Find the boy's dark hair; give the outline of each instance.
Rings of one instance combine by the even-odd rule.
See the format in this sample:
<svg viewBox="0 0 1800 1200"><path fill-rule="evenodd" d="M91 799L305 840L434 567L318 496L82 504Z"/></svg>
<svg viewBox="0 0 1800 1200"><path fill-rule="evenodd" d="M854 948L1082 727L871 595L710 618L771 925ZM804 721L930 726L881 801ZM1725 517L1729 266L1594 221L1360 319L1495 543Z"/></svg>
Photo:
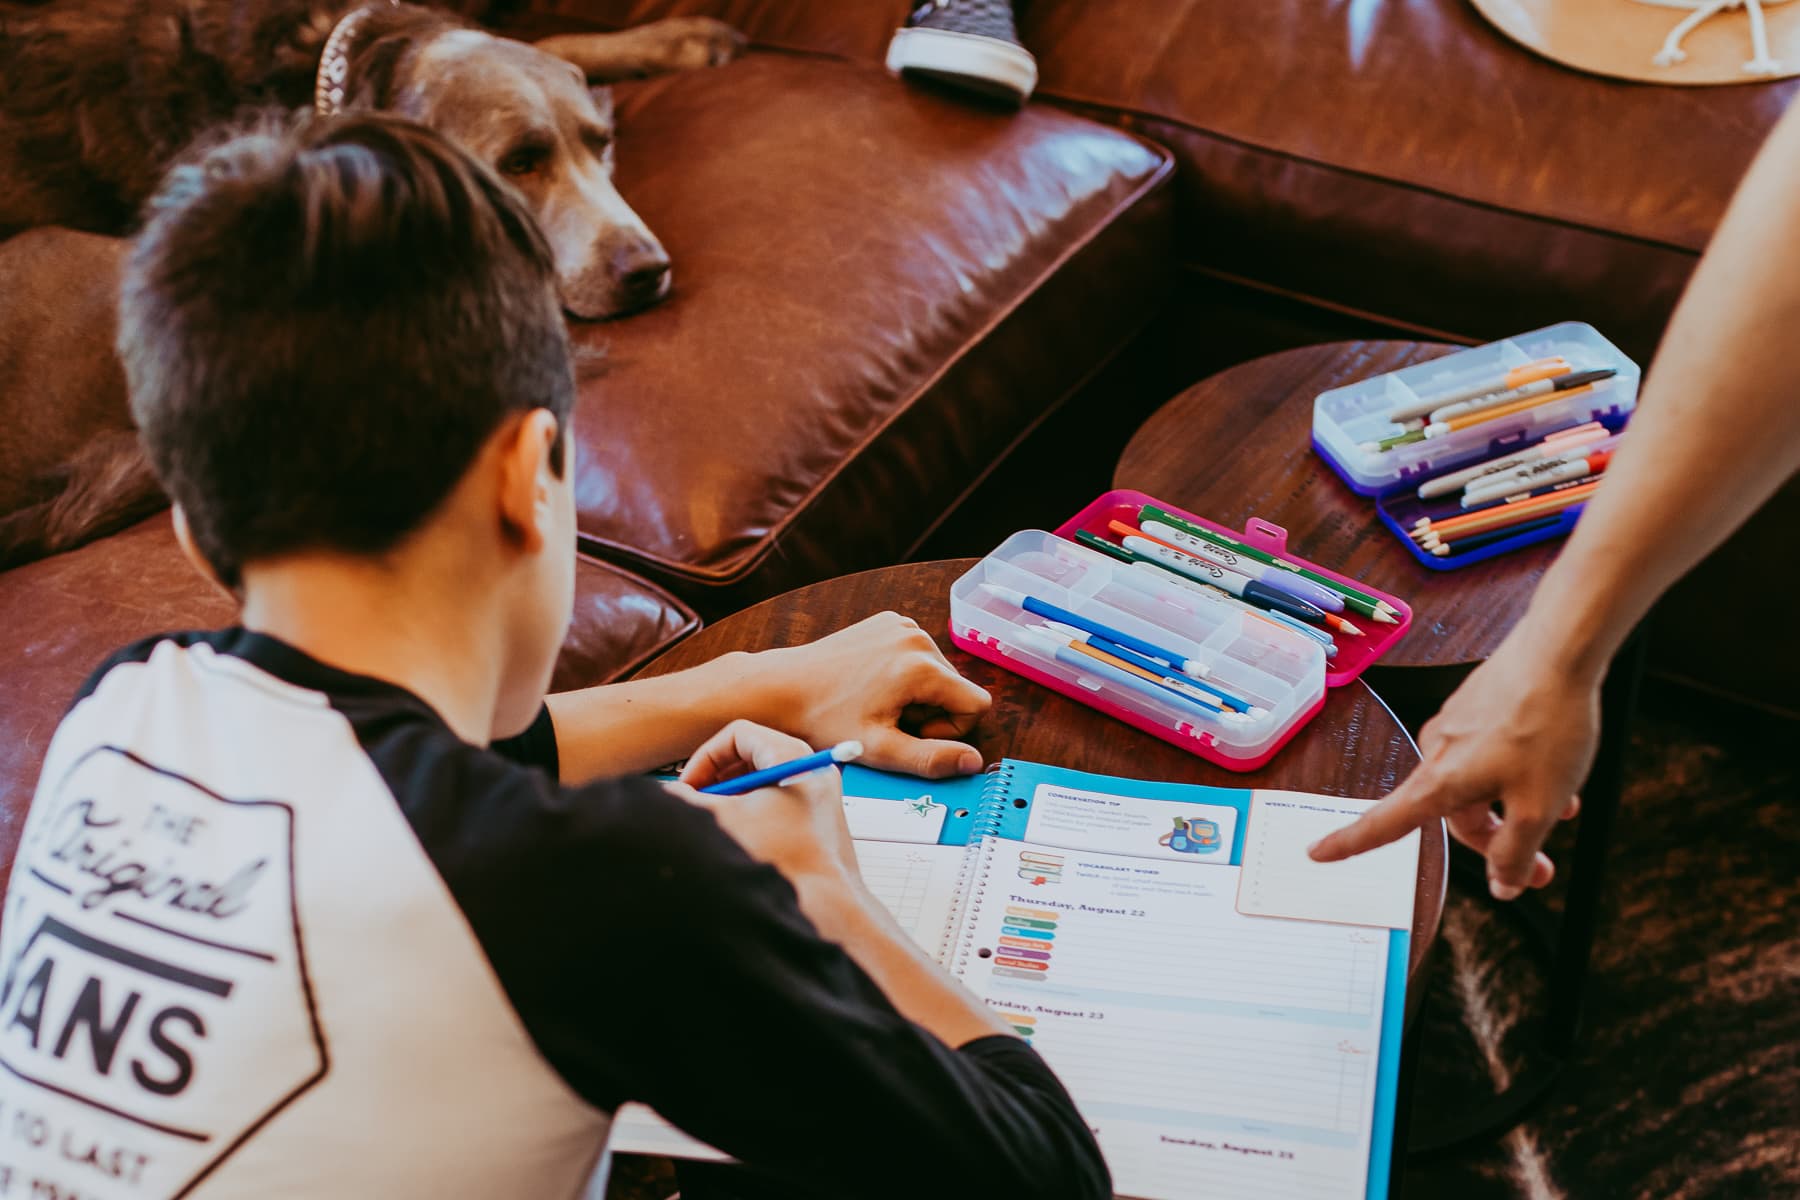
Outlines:
<svg viewBox="0 0 1800 1200"><path fill-rule="evenodd" d="M151 204L123 284L118 343L130 384L132 410L158 478L185 513L195 544L226 584L237 587L246 561L322 546L375 555L397 545L443 501L508 414L547 407L565 432L575 390L550 251L523 203L480 164L425 127L389 118L358 117L262 127L238 134L174 168ZM565 438L559 437L553 464L561 470Z"/></svg>

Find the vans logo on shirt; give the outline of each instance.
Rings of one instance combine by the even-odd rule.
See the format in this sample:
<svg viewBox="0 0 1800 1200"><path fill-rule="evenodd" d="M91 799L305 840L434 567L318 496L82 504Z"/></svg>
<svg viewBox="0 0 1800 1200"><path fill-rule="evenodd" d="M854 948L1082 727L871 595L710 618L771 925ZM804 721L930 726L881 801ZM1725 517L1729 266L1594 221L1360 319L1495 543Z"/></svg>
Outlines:
<svg viewBox="0 0 1800 1200"><path fill-rule="evenodd" d="M277 1112L325 1075L329 1062L306 971L293 884L293 809L278 800L232 800L116 747L100 747L82 756L52 788L39 791L48 808L17 856L0 953L0 1195L169 1197L185 1194Z"/></svg>

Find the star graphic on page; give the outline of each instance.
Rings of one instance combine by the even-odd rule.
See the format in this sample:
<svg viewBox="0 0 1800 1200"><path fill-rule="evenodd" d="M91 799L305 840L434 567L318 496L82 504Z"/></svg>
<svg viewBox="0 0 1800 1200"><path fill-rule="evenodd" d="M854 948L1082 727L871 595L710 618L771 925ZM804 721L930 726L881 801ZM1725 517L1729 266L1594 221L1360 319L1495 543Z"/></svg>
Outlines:
<svg viewBox="0 0 1800 1200"><path fill-rule="evenodd" d="M908 801L909 806L916 815L923 817L928 816L934 805L931 796L927 794L915 800Z"/></svg>

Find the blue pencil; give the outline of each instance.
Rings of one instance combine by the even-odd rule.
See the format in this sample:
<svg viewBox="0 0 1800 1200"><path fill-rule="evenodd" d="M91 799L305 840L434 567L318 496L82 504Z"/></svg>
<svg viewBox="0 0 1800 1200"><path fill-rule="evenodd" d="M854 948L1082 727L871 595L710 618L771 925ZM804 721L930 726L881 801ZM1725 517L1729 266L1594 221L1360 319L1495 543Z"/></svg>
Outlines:
<svg viewBox="0 0 1800 1200"><path fill-rule="evenodd" d="M1227 706L1241 712L1248 712L1254 707L1250 702L1227 691L1208 681L1197 678L1191 674L1175 671L1171 665L1138 653L1107 638L1057 622L1050 622L1050 628L1071 640L1085 642L1095 648L1140 668L1166 677L1185 686L1201 689L1217 697Z"/></svg>
<svg viewBox="0 0 1800 1200"><path fill-rule="evenodd" d="M853 740L841 743L829 749L765 769L755 771L699 789L702 793L727 796L740 795L765 787L776 785L796 776L859 759L865 751L862 742Z"/></svg>
<svg viewBox="0 0 1800 1200"><path fill-rule="evenodd" d="M1036 629L1021 629L1014 632L1027 647L1085 674L1098 676L1121 687L1165 704L1215 720L1222 716L1242 716L1221 706L1214 708L1199 700L1082 654L1055 635Z"/></svg>

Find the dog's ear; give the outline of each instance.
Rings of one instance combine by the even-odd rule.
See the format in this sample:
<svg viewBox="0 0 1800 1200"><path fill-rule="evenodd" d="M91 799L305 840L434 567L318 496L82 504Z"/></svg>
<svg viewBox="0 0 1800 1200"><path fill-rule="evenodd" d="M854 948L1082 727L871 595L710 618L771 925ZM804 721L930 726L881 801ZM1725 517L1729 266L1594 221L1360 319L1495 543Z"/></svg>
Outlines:
<svg viewBox="0 0 1800 1200"><path fill-rule="evenodd" d="M614 102L612 90L609 86L594 86L589 89L591 98L601 120L608 125L613 124L615 113Z"/></svg>

